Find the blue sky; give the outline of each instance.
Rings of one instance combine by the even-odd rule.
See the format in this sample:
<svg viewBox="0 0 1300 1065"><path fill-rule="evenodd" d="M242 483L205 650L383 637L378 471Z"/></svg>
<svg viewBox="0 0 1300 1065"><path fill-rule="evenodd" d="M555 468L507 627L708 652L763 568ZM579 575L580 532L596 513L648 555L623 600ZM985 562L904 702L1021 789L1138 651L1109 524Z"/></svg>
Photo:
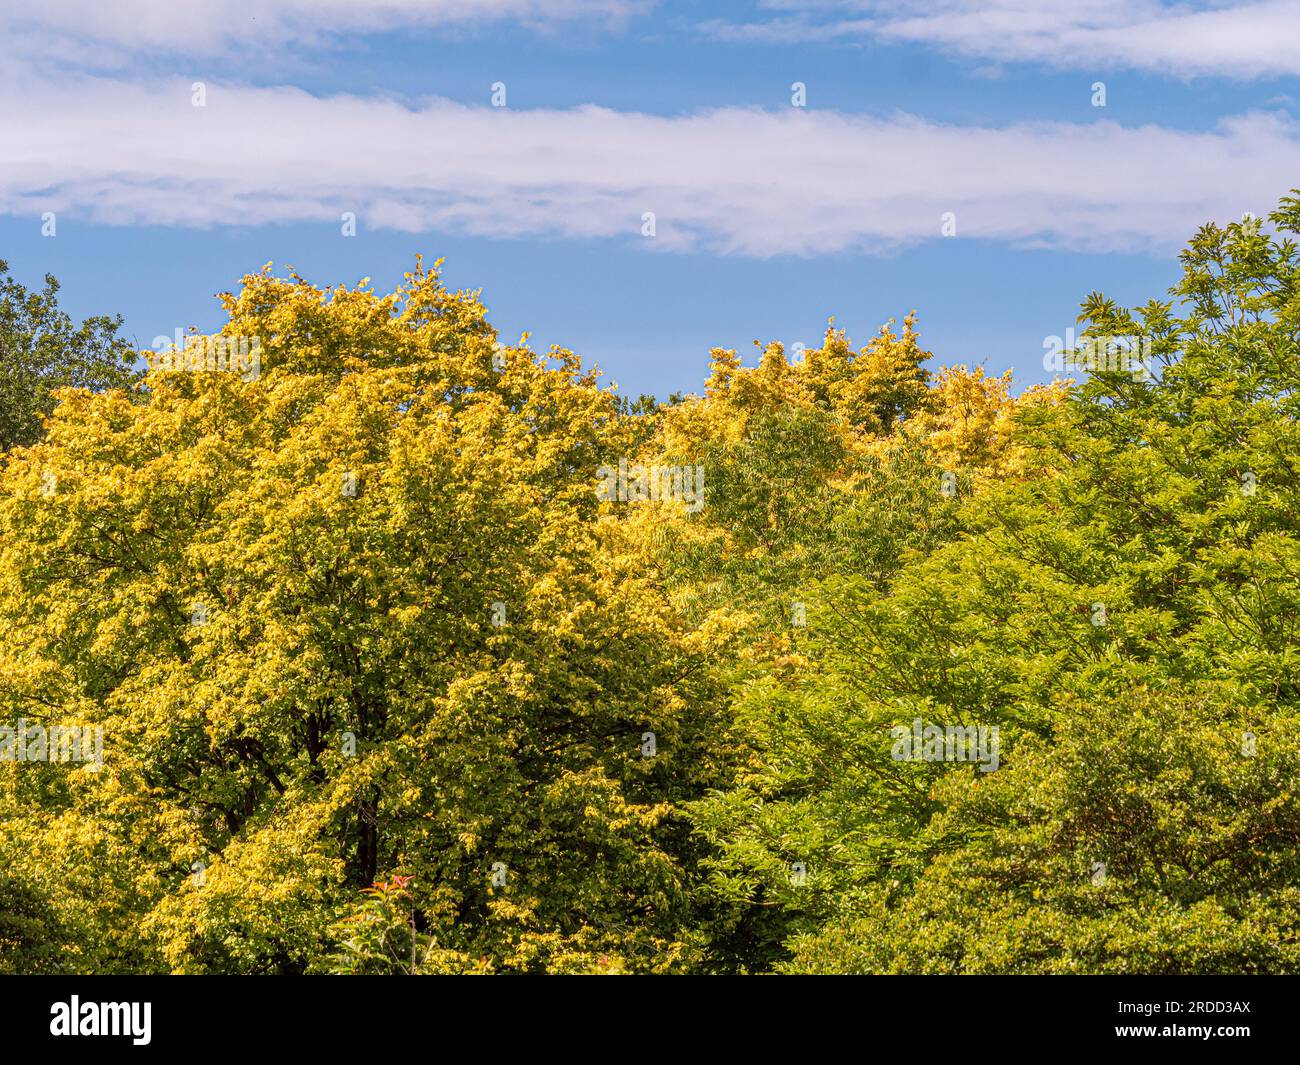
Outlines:
<svg viewBox="0 0 1300 1065"><path fill-rule="evenodd" d="M752 364L754 339L817 344L831 314L861 344L885 319L918 309L924 344L944 362L1014 370L1021 385L1043 380L1043 340L1073 325L1079 301L1094 288L1130 303L1163 293L1177 275L1176 251L1199 223L1265 213L1300 177L1300 6L1293 4L1046 3L1039 0L694 4L629 0L279 0L101 3L55 0L38 11L0 15L0 144L0 256L28 284L54 272L73 315L118 311L141 346L179 327L219 328L217 293L269 260L326 285L363 278L390 288L416 256L445 257L448 283L482 290L492 320L509 343L527 329L538 349L560 343L601 364L626 393L699 390L712 346L735 347ZM357 215L357 236L340 234L342 211ZM792 83L806 85L807 107L792 107ZM506 107L492 107L492 83L505 84ZM55 212L57 236L42 236L44 212ZM940 235L944 213L955 215L956 236ZM642 235L643 212L655 213L655 236ZM193 107L193 83L204 83L205 107ZM1105 84L1105 107L1093 106L1097 81Z"/></svg>

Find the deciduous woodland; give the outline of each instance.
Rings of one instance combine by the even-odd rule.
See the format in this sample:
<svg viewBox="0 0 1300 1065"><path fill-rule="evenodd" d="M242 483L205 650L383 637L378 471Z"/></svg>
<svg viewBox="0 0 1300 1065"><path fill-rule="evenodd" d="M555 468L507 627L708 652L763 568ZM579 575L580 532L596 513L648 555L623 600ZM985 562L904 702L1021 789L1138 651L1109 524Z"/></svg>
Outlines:
<svg viewBox="0 0 1300 1065"><path fill-rule="evenodd" d="M715 349L702 395L628 402L572 352L501 343L476 292L451 291L422 263L390 294L258 271L223 298L225 348L256 340L257 372L224 372L179 359L125 375L110 366L112 322L69 331L49 305L10 300L8 351L76 354L68 375L5 379L0 514L0 924L2 973L1247 973L1300 971L1300 541L1300 254L1300 198L1290 196L1269 219L1202 227L1182 254L1182 278L1169 294L1130 309L1097 292L1081 302L1081 338L1136 337L1151 373L1101 363L1053 386L1028 388L931 356L914 313L857 346L831 323L820 346L794 355L768 344L756 366ZM99 760L17 757L30 726L104 730Z"/></svg>

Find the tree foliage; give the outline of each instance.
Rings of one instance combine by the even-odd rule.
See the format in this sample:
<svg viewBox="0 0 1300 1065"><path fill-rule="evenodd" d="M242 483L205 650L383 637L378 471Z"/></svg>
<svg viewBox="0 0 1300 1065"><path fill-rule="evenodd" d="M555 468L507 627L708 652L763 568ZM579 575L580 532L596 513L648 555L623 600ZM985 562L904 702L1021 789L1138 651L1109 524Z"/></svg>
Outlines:
<svg viewBox="0 0 1300 1065"><path fill-rule="evenodd" d="M8 264L0 259L0 451L31 444L40 438L43 417L53 410L57 389L71 387L98 390L129 387L137 374L130 368L136 358L125 339L117 334L122 319L105 316L89 317L78 326L58 306L59 283L47 273L42 291L32 292L8 274Z"/></svg>
<svg viewBox="0 0 1300 1065"><path fill-rule="evenodd" d="M1138 338L1154 373L1100 365L1078 381L1012 393L1010 380L958 365L930 370L914 312L856 351L832 322L820 347L790 356L772 343L753 367L715 349L703 394L628 403L569 351L500 345L477 293L449 291L421 264L390 295L257 272L224 298L224 336L259 338L260 376L153 368L134 389L95 379L58 392L45 437L13 440L0 481L0 721L103 726L103 766L0 760L0 971L455 973L554 972L1297 972L1300 712L1295 641L1300 595L1298 377L1300 373L1300 198L1287 197L1268 221L1203 227L1182 256L1183 277L1168 298L1128 309L1095 292L1081 306L1085 339ZM614 468L703 472L703 509L670 494L637 500L596 490ZM900 755L900 737L929 728L984 730L983 759Z"/></svg>

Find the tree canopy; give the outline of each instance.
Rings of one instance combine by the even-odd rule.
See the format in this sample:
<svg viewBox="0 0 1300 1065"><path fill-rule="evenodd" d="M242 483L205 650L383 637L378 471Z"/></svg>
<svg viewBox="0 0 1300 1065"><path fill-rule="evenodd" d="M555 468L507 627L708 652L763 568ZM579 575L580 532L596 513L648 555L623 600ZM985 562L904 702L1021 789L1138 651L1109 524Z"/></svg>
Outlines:
<svg viewBox="0 0 1300 1065"><path fill-rule="evenodd" d="M627 402L570 351L501 344L478 293L451 291L420 262L392 294L258 271L225 296L222 338L257 340L257 375L172 363L130 382L91 359L69 377L26 381L0 479L0 722L103 728L103 762L0 759L0 972L598 972L1298 972L1300 711L1295 642L1300 590L1297 382L1300 377L1300 199L1292 195L1267 220L1205 226L1191 241L1170 297L1127 309L1095 292L1080 307L1085 341L1134 338L1150 356L1150 372L1098 364L1073 381L1022 390L963 364L932 368L914 311L855 350L832 321L820 347L793 355L770 343L754 367L718 348L702 395ZM107 322L74 331L44 303L10 295L3 328L36 351L117 352ZM44 436L29 430L43 389L58 384Z"/></svg>
<svg viewBox="0 0 1300 1065"><path fill-rule="evenodd" d="M137 356L119 333L121 317L92 316L78 325L58 306L59 283L47 273L41 292L30 291L9 274L8 264L0 259L0 451L31 444L41 437L42 418L53 410L55 391L68 386L93 390L130 387L136 375L132 367Z"/></svg>

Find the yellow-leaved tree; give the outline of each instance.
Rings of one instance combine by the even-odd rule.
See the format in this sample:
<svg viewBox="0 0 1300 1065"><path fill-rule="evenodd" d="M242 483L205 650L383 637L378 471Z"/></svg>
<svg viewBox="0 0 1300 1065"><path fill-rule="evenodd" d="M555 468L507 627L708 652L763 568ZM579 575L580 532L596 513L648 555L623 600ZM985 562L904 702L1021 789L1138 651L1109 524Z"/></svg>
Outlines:
<svg viewBox="0 0 1300 1065"><path fill-rule="evenodd" d="M63 391L42 444L12 452L0 483L0 672L8 679L0 699L6 718L103 727L103 764L0 765L4 889L35 915L16 938L50 953L45 969L224 972L674 969L690 962L701 938L688 891L689 845L677 806L718 774L716 695L705 669L726 633L683 629L646 564L595 494L598 467L629 448L613 394L569 352L499 346L476 293L452 292L420 265L393 294L379 295L363 283L327 290L264 269L227 296L220 345L249 355L232 370L191 355L159 361L136 393ZM399 877L397 917L379 915L361 892Z"/></svg>
<svg viewBox="0 0 1300 1065"><path fill-rule="evenodd" d="M1011 395L1009 374L994 378L957 364L932 374L925 366L934 356L921 346L915 311L897 333L891 318L864 347L854 351L846 334L831 322L820 347L797 352L792 360L778 342L764 346L758 366L744 367L734 350L714 349L704 392L660 410L655 433L642 449L647 462L679 463L694 455L708 470L707 506L696 521L668 509L654 528L658 539L670 542L679 603L694 617L722 607L759 609L770 625L788 629L803 594L798 588L844 570L873 573L879 580L894 569L907 549L931 547L955 528L951 519L959 496L989 478L1017 474L1020 462L1013 432L1018 410L1061 400L1059 387L1028 389L1020 398Z"/></svg>

